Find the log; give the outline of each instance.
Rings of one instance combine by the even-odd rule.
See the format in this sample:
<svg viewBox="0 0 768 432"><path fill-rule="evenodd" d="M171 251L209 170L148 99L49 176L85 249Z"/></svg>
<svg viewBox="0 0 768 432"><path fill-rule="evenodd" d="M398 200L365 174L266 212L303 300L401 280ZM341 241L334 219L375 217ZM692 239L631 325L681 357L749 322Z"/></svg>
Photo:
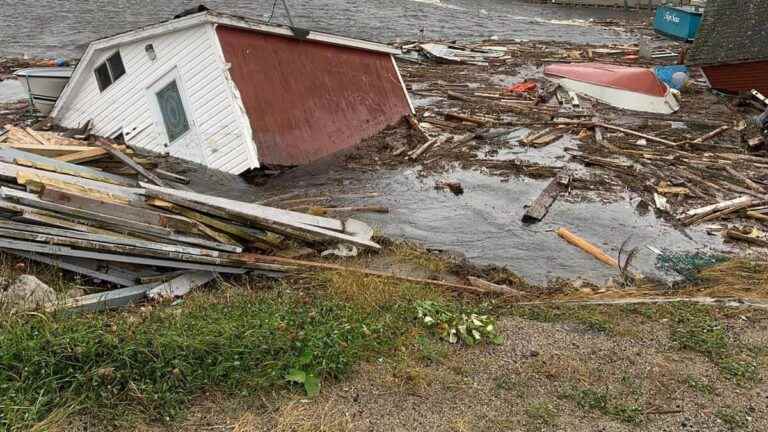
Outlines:
<svg viewBox="0 0 768 432"><path fill-rule="evenodd" d="M603 263L616 268L620 268L618 261L614 258L608 255L598 247L572 233L564 227L557 230L558 235L569 243L581 249L585 252L591 255Z"/></svg>
<svg viewBox="0 0 768 432"><path fill-rule="evenodd" d="M701 144L706 141L713 138L718 136L730 129L730 126L723 126L719 128L696 139L691 143L696 144Z"/></svg>
<svg viewBox="0 0 768 432"><path fill-rule="evenodd" d="M746 176L740 173L734 169L726 165L724 168L728 173L744 182L750 189L761 194L765 194L766 192L764 188L754 182Z"/></svg>
<svg viewBox="0 0 768 432"><path fill-rule="evenodd" d="M596 123L593 125L608 129L618 131L626 134L636 136L641 138L645 138L646 140L655 142L671 146L677 146L678 144L673 142L642 133L627 129L603 123Z"/></svg>
<svg viewBox="0 0 768 432"><path fill-rule="evenodd" d="M436 286L437 287L450 289L456 291L474 294L486 294L490 293L488 289L436 280L426 279L422 279L398 275L391 273L358 268L342 266L335 264L299 260L273 256L268 256L252 254L244 254L242 259L260 262L279 264L300 267L321 269L326 270L351 272L384 278L395 279L419 284Z"/></svg>
<svg viewBox="0 0 768 432"><path fill-rule="evenodd" d="M528 208L522 219L523 222L537 222L542 220L547 214L549 209L559 196L559 194L566 190L570 182L570 177L565 176L565 177L558 176L550 182L548 186L544 189L538 197Z"/></svg>
<svg viewBox="0 0 768 432"><path fill-rule="evenodd" d="M762 239L751 237L735 231L731 230L724 230L722 233L723 237L733 240L746 242L760 247L768 248L768 241Z"/></svg>
<svg viewBox="0 0 768 432"><path fill-rule="evenodd" d="M736 206L745 203L751 203L753 200L753 198L749 196L741 196L741 197L734 199L717 203L707 206L690 210L684 213L683 217L688 217L700 215L704 215L712 213Z"/></svg>

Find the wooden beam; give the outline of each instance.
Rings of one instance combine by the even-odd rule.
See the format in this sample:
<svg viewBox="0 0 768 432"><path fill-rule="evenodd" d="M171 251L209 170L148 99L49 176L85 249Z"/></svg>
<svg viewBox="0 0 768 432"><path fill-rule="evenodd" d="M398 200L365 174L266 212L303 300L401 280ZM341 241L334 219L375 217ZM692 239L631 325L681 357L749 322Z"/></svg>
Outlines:
<svg viewBox="0 0 768 432"><path fill-rule="evenodd" d="M564 177L558 176L554 179L553 179L532 204L528 208L522 219L523 222L537 222L542 220L547 214L549 209L563 191L567 190L571 178L566 176Z"/></svg>
<svg viewBox="0 0 768 432"><path fill-rule="evenodd" d="M87 162L95 160L100 159L108 155L108 153L105 149L98 147L87 150L74 153L63 155L56 157L57 160L64 162L76 164Z"/></svg>
<svg viewBox="0 0 768 432"><path fill-rule="evenodd" d="M110 253L75 249L67 246L51 245L28 241L15 240L4 238L0 238L0 248L54 255L61 256L76 257L99 260L178 269L184 269L210 271L225 273L243 274L250 270L242 267L223 266L211 265L177 260L161 259L148 257L132 256Z"/></svg>
<svg viewBox="0 0 768 432"><path fill-rule="evenodd" d="M44 139L38 134L35 131L28 127L25 127L23 130L29 134L33 139L41 144L46 146L50 146L52 144L48 142L48 141Z"/></svg>
<svg viewBox="0 0 768 432"><path fill-rule="evenodd" d="M608 255L596 246L572 233L564 227L557 230L558 235L569 243L577 247L605 264L618 269L620 266L616 259Z"/></svg>
<svg viewBox="0 0 768 432"><path fill-rule="evenodd" d="M211 272L189 272L164 283L152 289L147 293L147 297L151 299L174 298L183 296L190 292L192 289L205 284L216 278L218 274Z"/></svg>
<svg viewBox="0 0 768 432"><path fill-rule="evenodd" d="M74 257L58 256L53 256L37 253L33 253L13 250L9 250L9 252L24 258L54 266L66 270L93 278L117 284L123 286L133 286L137 284L138 274L124 270L108 262Z"/></svg>
<svg viewBox="0 0 768 432"><path fill-rule="evenodd" d="M5 146L31 153L38 154L38 155L55 157L67 154L78 153L91 149L93 147L85 146L42 145L22 144L12 144L4 143Z"/></svg>
<svg viewBox="0 0 768 432"><path fill-rule="evenodd" d="M655 142L675 147L679 144L649 135L641 133L631 130L607 124L603 123L595 123L594 126L617 131L621 132L625 134L632 135L642 138L645 138L646 140Z"/></svg>
<svg viewBox="0 0 768 432"><path fill-rule="evenodd" d="M133 159L126 155L110 143L102 139L100 139L96 142L111 154L111 155L125 164L144 178L158 186L165 186L165 183L160 178L146 170L146 169L134 161Z"/></svg>
<svg viewBox="0 0 768 432"><path fill-rule="evenodd" d="M146 224L159 226L188 233L197 233L197 224L186 218L174 215L166 214L156 211L133 206L114 203L88 197L51 187L45 187L39 196L44 201L56 203L79 209L122 218L126 218Z"/></svg>

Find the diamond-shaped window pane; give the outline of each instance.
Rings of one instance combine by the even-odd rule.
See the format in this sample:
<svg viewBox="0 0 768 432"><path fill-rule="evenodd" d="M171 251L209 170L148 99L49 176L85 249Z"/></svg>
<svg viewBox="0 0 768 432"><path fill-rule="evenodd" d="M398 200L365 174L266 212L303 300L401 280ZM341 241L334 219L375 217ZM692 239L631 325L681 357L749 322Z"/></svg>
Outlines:
<svg viewBox="0 0 768 432"><path fill-rule="evenodd" d="M183 135L189 130L189 125L182 101L176 81L173 81L157 93L157 97L168 137L171 143Z"/></svg>

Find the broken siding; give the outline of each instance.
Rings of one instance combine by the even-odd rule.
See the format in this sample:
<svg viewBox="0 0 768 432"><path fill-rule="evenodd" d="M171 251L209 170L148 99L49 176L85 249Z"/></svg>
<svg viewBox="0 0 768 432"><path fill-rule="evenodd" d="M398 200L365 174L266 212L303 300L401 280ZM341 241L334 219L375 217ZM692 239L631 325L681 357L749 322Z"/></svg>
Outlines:
<svg viewBox="0 0 768 432"><path fill-rule="evenodd" d="M257 144L259 161L266 164L287 165L304 164L353 145L402 119L411 109L390 55L286 37L265 34L230 27L218 26L217 31L225 59L232 65L230 72L240 93L249 118L254 140Z"/></svg>
<svg viewBox="0 0 768 432"><path fill-rule="evenodd" d="M148 39L135 41L119 47L127 73L104 91L100 93L92 70L117 48L108 48L94 55L92 62L82 72L82 79L73 90L70 102L57 117L59 124L68 127L78 127L93 119L94 134L110 136L123 131L127 144L152 151L170 154L232 173L239 173L256 166L257 162L252 150L252 142L242 128L242 116L234 103L233 86L229 80L212 24L202 25ZM153 84L169 79L169 74L176 74L191 130L169 146L163 122L156 105ZM151 43L158 58L152 62L145 51L145 46Z"/></svg>

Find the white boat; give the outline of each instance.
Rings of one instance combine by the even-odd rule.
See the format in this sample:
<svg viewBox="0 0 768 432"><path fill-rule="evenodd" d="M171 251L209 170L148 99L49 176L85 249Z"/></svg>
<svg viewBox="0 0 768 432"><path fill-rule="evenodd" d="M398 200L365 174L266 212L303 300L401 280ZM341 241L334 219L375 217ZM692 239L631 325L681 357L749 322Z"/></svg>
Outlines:
<svg viewBox="0 0 768 432"><path fill-rule="evenodd" d="M17 76L28 93L36 109L43 115L48 115L51 111L57 100L73 73L74 68L68 67L52 67L48 68L31 68L18 70L13 74Z"/></svg>
<svg viewBox="0 0 768 432"><path fill-rule="evenodd" d="M618 108L637 111L665 114L670 114L675 112L681 107L673 91L657 77L652 70L645 68L620 66L616 65L595 63L583 63L581 64L552 64L544 68L544 73L547 78L558 83L567 90L589 96Z"/></svg>

